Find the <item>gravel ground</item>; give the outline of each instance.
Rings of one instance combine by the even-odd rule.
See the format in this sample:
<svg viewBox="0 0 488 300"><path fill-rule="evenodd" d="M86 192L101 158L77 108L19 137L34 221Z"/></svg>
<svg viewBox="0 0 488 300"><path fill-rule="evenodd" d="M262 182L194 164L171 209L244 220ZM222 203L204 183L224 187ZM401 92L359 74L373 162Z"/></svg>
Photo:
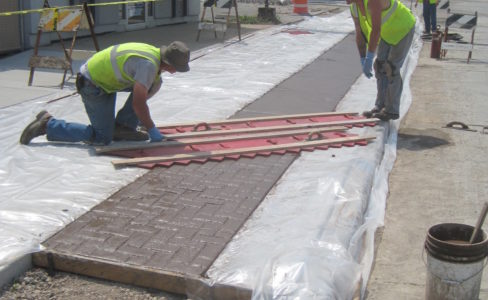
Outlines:
<svg viewBox="0 0 488 300"><path fill-rule="evenodd" d="M57 272L51 277L45 269L35 268L26 273L20 278L10 285L3 288L0 292L0 299L51 300L60 299L78 300L95 299L117 299L144 300L148 299L171 300L180 300L187 298L180 295L171 294L155 290L145 289L104 280L100 280L83 276L61 272Z"/></svg>

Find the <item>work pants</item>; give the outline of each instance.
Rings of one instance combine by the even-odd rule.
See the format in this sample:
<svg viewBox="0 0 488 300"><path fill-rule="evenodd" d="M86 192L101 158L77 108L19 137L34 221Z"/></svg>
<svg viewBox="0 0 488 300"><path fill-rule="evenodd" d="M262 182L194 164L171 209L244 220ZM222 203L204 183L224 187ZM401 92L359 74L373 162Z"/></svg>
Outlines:
<svg viewBox="0 0 488 300"><path fill-rule="evenodd" d="M436 23L436 4L430 4L428 0L424 0L423 5L423 16L425 27L425 33L432 33L436 31L437 24Z"/></svg>
<svg viewBox="0 0 488 300"><path fill-rule="evenodd" d="M402 66L409 52L415 31L415 25L406 36L396 45L390 45L381 39L378 46L376 62L375 74L377 81L377 98L375 104L376 108L380 109L384 109L387 113L399 115L400 101L403 88L403 81L400 72Z"/></svg>
<svg viewBox="0 0 488 300"><path fill-rule="evenodd" d="M112 141L115 124L135 129L139 123L139 121L132 107L132 100L133 96L132 91L127 99L123 107L118 112L115 117L116 93L107 94L100 88L94 85L86 79L77 79L78 91L82 98L85 108L87 114L91 124L87 125L78 123L68 122L53 117L48 121L46 132L48 141L79 142L85 142L91 144L97 144L104 145L108 144Z"/></svg>

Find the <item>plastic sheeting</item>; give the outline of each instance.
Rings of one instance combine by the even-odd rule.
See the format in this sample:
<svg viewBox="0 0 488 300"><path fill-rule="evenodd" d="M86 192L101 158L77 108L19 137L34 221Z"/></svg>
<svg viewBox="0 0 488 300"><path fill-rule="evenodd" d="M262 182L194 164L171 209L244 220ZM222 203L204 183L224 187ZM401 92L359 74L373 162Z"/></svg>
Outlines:
<svg viewBox="0 0 488 300"><path fill-rule="evenodd" d="M359 133L372 130L379 138L368 147L335 149L303 154L293 165L242 230L208 272L210 285L214 282L226 283L253 288L255 299L276 299L285 296L304 299L348 299L360 285L364 289L371 265L373 236L376 227L382 224L387 187L387 176L394 160L395 128L388 132L386 127L378 126L374 128L354 129ZM115 170L110 163L111 157L96 156L92 148L82 144L47 143L44 137L37 138L29 147L19 145L18 141L21 131L40 109L46 109L56 117L83 123L89 122L78 96L48 103L49 96L0 109L0 122L3 128L0 134L2 156L0 160L0 269L18 257L39 250L40 243L82 214L146 172L137 168ZM164 76L163 88L149 103L152 115L157 125L188 121L225 119L304 67L341 40L353 30L353 23L347 11L330 17L311 17L296 25L261 31L239 43L230 44L226 47L203 50L204 55L191 63L191 72ZM375 86L374 81L361 78L344 100L338 110L358 110L370 108L374 102ZM311 31L315 34L292 35L280 31L292 28ZM408 81L406 81L403 105L408 104ZM411 60L415 59L418 52L411 52ZM118 98L122 100L127 96L120 92ZM124 101L117 101L120 107Z"/></svg>
<svg viewBox="0 0 488 300"><path fill-rule="evenodd" d="M353 129L352 132L362 135L374 135L378 138L366 147L333 149L322 152L304 153L287 171L276 187L267 197L209 270L209 284L216 282L253 289L253 299L351 299L355 296L364 295L372 265L374 252L374 235L377 228L383 225L388 185L388 175L395 161L397 132L400 120L372 128ZM376 95L376 82L361 76L338 106L336 111L367 110L374 106ZM415 68L421 46L419 35L420 30L417 26L414 43L402 70L404 85L401 106L402 117L407 112L411 102L409 84L410 76Z"/></svg>

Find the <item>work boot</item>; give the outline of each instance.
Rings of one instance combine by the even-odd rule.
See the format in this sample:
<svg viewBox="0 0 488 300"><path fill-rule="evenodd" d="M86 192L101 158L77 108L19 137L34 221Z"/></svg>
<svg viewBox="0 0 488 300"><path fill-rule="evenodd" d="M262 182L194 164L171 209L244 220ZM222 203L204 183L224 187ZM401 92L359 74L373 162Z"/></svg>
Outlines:
<svg viewBox="0 0 488 300"><path fill-rule="evenodd" d="M43 110L37 114L36 119L29 124L24 130L21 135L20 139L20 143L24 145L28 145L33 138L46 134L47 121L53 116L46 111L47 110Z"/></svg>
<svg viewBox="0 0 488 300"><path fill-rule="evenodd" d="M372 118L373 116L373 114L381 112L379 111L381 110L376 107L374 107L374 108L368 111L364 111L362 115L366 117L367 118Z"/></svg>
<svg viewBox="0 0 488 300"><path fill-rule="evenodd" d="M113 140L116 141L145 141L149 139L149 135L144 131L130 128L122 125L116 124L115 127L113 135Z"/></svg>
<svg viewBox="0 0 488 300"><path fill-rule="evenodd" d="M386 112L383 108L381 111L373 114L373 117L376 118L377 118L383 121L395 120L399 118L399 116L398 114L394 114Z"/></svg>

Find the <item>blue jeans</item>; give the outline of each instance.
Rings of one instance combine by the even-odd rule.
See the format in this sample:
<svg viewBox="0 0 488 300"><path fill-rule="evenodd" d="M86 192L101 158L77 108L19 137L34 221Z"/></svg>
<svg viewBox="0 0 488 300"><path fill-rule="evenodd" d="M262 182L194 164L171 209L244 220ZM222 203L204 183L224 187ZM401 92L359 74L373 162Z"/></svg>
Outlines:
<svg viewBox="0 0 488 300"><path fill-rule="evenodd" d="M111 143L113 136L114 128L116 124L135 129L140 122L133 109L132 104L133 93L131 92L124 105L115 116L116 93L108 94L101 89L88 82L79 90L79 91L91 124L87 125L67 122L63 120L52 118L48 121L46 131L48 141L78 142L85 142L91 144L100 144L105 145Z"/></svg>
<svg viewBox="0 0 488 300"><path fill-rule="evenodd" d="M377 81L377 99L376 97L375 107L379 109L384 109L387 113L399 115L400 101L403 88L403 81L400 72L402 66L409 52L412 42L415 30L415 25L406 36L396 45L391 45L380 39L377 51L375 74Z"/></svg>
<svg viewBox="0 0 488 300"><path fill-rule="evenodd" d="M436 21L436 4L431 4L430 5L429 0L424 0L423 3L423 17L425 25L425 31L426 33L430 33L435 31L437 26Z"/></svg>

